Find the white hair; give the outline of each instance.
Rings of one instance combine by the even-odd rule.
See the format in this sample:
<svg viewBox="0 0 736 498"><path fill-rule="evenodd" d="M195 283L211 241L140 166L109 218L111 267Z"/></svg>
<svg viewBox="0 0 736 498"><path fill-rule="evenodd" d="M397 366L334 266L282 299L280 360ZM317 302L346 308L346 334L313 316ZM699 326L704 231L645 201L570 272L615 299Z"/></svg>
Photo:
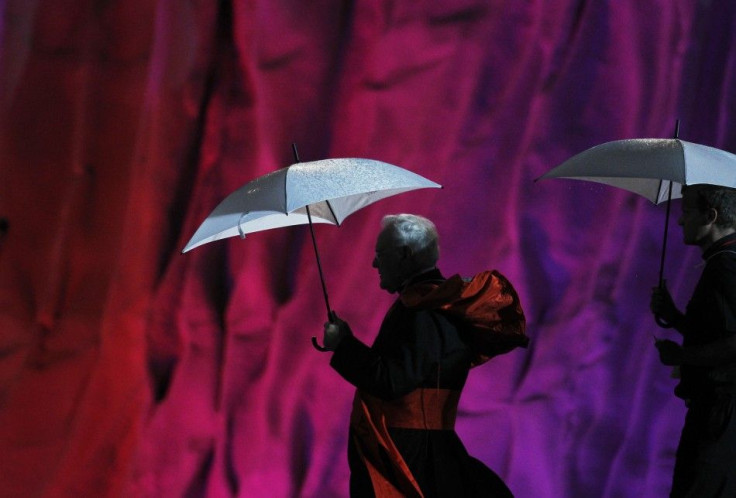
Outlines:
<svg viewBox="0 0 736 498"><path fill-rule="evenodd" d="M433 222L426 218L417 215L407 214L396 214L392 215L386 215L382 220L381 225L383 229L390 228L394 233L401 244L409 248L417 265L423 268L427 268L435 266L439 258L439 237L436 227Z"/></svg>

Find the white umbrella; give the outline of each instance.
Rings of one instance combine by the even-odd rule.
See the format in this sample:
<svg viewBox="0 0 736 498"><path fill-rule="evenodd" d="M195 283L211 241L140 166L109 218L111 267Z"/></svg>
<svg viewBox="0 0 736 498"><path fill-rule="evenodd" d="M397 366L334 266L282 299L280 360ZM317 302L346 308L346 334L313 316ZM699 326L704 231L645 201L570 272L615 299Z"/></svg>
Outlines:
<svg viewBox="0 0 736 498"><path fill-rule="evenodd" d="M243 238L249 233L276 228L302 224L309 224L327 311L330 318L331 312L312 226L313 223L327 223L339 226L350 214L379 200L402 193L423 188L442 188L438 184L403 168L375 160L359 158L340 158L300 163L294 147L296 163L250 181L224 199L201 224L182 251L184 253L207 243L235 236Z"/></svg>
<svg viewBox="0 0 736 498"><path fill-rule="evenodd" d="M408 191L424 188L440 188L438 184L400 167L376 160L356 158L339 158L294 164L250 181L224 199L203 222L183 249L184 253L204 244L226 238L264 230L308 223L310 214L313 223L330 223L338 226L351 214L379 200Z"/></svg>
<svg viewBox="0 0 736 498"><path fill-rule="evenodd" d="M657 204L667 201L670 183L674 184L671 199L680 197L680 185L708 184L732 187L736 188L736 155L719 149L678 139L665 139L643 138L612 141L591 148L572 157L539 178L564 178L590 181L610 185L636 193Z"/></svg>

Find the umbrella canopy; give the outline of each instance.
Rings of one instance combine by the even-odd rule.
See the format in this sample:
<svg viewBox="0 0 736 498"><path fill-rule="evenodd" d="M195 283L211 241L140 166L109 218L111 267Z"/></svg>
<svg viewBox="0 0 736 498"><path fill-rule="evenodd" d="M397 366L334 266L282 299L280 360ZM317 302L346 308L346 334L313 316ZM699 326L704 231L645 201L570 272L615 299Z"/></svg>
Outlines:
<svg viewBox="0 0 736 498"><path fill-rule="evenodd" d="M275 228L308 223L312 222L339 225L351 214L379 200L408 191L425 188L442 188L438 184L405 169L380 161L358 158L338 158L309 162L300 162L258 178L246 184L225 198L202 223L182 251L184 253L209 242L239 235Z"/></svg>
<svg viewBox="0 0 736 498"><path fill-rule="evenodd" d="M668 200L670 183L673 183L671 198L680 198L680 189L673 184L683 185L710 184L736 188L736 155L719 149L678 139L662 139L645 138L613 141L593 147L574 156L543 175L538 179L557 178L564 178L590 181L609 185L627 190L640 195L657 204Z"/></svg>

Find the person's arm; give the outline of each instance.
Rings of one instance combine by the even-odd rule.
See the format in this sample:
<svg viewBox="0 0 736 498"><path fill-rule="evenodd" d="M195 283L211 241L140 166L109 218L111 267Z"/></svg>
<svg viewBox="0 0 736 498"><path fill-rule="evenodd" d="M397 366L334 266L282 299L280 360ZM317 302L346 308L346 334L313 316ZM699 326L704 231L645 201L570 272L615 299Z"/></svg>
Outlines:
<svg viewBox="0 0 736 498"><path fill-rule="evenodd" d="M703 313L714 319L709 325L721 331L720 337L708 343L682 346L670 340L657 341L656 345L662 362L667 365L688 365L710 367L714 367L729 363L736 363L736 274L729 270L720 268L707 277L710 283L709 293L705 302L708 307ZM688 327L703 327L708 325L695 323L690 324L686 317L678 312L679 316L671 315L665 319L672 318L676 327L681 332L686 331ZM668 295L660 297L664 304L661 309L674 308L666 303L669 295L665 287L664 292ZM702 330L697 333L709 333L705 336L713 336L712 331Z"/></svg>
<svg viewBox="0 0 736 498"><path fill-rule="evenodd" d="M351 335L344 336L335 350L330 364L342 377L358 388L374 396L387 400L399 398L419 387L435 369L438 362L441 350L440 332L435 316L431 312L421 311L410 315L410 322L401 324L403 328L390 332L397 334L393 349L380 354Z"/></svg>
<svg viewBox="0 0 736 498"><path fill-rule="evenodd" d="M663 364L673 366L686 364L687 365L711 367L718 366L728 363L736 362L736 334L707 344L683 347L673 341L667 340L657 341L656 346L659 351L660 359Z"/></svg>
<svg viewBox="0 0 736 498"><path fill-rule="evenodd" d="M700 366L718 366L727 363L736 362L736 334L704 345L684 347L682 353L682 361L684 364Z"/></svg>

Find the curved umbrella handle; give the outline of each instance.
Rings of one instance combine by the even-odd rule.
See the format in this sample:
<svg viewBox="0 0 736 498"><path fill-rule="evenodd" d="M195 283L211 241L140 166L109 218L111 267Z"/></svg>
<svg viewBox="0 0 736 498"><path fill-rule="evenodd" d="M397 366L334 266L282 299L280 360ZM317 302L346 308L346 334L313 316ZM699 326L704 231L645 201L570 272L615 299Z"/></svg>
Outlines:
<svg viewBox="0 0 736 498"><path fill-rule="evenodd" d="M320 345L319 344L317 338L313 336L311 339L312 344L314 348L321 352L328 352L329 350Z"/></svg>
<svg viewBox="0 0 736 498"><path fill-rule="evenodd" d="M327 352L331 350L324 347L319 344L317 338L313 336L311 339L312 344L314 348L321 352ZM329 308L329 304L327 304L328 309L327 314L329 323L334 323L336 314ZM325 296L326 299L326 293Z"/></svg>

